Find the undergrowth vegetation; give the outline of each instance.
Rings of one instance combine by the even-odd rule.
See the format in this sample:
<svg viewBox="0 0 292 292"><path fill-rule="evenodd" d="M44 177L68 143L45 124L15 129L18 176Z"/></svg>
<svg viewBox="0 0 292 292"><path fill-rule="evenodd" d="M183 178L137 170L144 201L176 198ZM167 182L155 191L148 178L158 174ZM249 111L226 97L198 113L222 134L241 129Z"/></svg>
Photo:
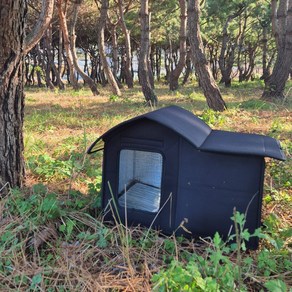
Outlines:
<svg viewBox="0 0 292 292"><path fill-rule="evenodd" d="M50 92L36 89L26 90L25 153L27 173L27 186L23 189L11 189L8 196L0 199L0 291L195 291L291 291L292 279L291 249L292 245L291 212L291 169L292 133L291 99L287 98L284 104L270 103L259 100L257 93L261 91L260 82L252 84L236 84L232 89L222 90L229 109L222 114L207 109L204 98L197 88L187 87L171 94L165 86L157 85L157 92L160 98L160 106L175 104L192 111L213 128L228 130L266 134L280 140L287 159L284 163L267 159L266 177L264 190L262 227L251 234L245 227L245 216L235 211L232 218L235 232L224 242L217 233L213 238L189 239L172 236L165 236L157 231L121 225L118 219L114 222L104 222L100 211L101 203L100 196L102 153L97 153L89 157L86 153L88 146L100 135L113 126L129 118L151 110L144 105L141 93L136 89L126 91L123 97L116 97L107 92L102 96L92 97L89 91ZM256 251L246 251L245 241L254 236L260 237L260 248Z"/></svg>

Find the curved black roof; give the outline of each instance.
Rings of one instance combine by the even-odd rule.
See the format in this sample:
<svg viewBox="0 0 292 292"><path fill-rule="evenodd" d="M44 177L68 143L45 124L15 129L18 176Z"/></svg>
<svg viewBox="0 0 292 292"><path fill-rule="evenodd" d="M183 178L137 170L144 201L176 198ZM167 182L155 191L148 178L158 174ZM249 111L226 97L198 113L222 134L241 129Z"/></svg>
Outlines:
<svg viewBox="0 0 292 292"><path fill-rule="evenodd" d="M265 157L269 157L281 160L285 160L285 155L281 149L280 144L276 139L266 136L261 135L231 132L217 130L213 130L202 120L190 112L177 106L168 106L133 118L119 124L112 128L101 136L92 144L88 150L88 154L93 153L103 149L103 140L113 135L122 129L129 126L137 120L146 119L156 122L167 127L183 137L198 149L202 151L233 154L252 155Z"/></svg>

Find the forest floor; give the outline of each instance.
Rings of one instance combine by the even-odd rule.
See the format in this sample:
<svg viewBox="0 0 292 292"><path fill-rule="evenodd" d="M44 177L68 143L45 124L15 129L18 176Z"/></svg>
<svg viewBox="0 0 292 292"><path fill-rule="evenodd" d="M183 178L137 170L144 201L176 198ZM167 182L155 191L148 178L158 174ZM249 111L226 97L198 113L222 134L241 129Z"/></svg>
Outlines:
<svg viewBox="0 0 292 292"><path fill-rule="evenodd" d="M193 240L172 236L166 237L156 231L135 227L128 228L116 222L109 224L103 222L99 213L102 153L86 156L86 150L101 134L120 122L151 110L145 106L143 95L137 85L134 89L123 89L123 98L112 95L107 88L100 88L101 95L93 97L87 88L76 92L71 90L51 92L45 89L27 88L24 133L26 167L27 171L26 186L23 190L11 189L10 195L0 200L1 219L0 224L0 291L201 291L289 291L292 286L292 266L291 262L292 234L291 163L292 147L292 90L288 91L285 101L274 103L266 102L259 99L263 89L262 82L236 83L229 89L221 88L228 107L227 111L218 113L208 109L203 95L198 87L189 85L173 93L164 85L156 85L156 92L159 98L159 107L175 104L193 112L201 118L214 129L263 134L279 139L288 161L282 162L267 159L262 218L263 227L259 234L261 241L258 251L245 251L244 245L229 246L218 237ZM242 230L238 237L251 237L244 229L244 219L239 214L233 219Z"/></svg>

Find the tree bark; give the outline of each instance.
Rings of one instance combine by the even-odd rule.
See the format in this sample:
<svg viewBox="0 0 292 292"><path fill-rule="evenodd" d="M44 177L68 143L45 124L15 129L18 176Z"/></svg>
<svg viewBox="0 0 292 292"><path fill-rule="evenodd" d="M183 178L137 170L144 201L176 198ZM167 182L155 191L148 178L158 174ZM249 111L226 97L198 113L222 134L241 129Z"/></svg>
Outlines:
<svg viewBox="0 0 292 292"><path fill-rule="evenodd" d="M285 85L288 79L290 72L292 64L292 0L280 0L280 1L277 13L277 20L273 19L272 23L274 23L274 33L276 38L277 48L277 58L271 75L266 82L264 91L262 95L262 99L270 100L275 99L283 100L285 98L284 93ZM275 17L275 11L271 14Z"/></svg>
<svg viewBox="0 0 292 292"><path fill-rule="evenodd" d="M187 26L187 15L186 4L186 0L179 0L181 14L180 17L180 34L179 38L180 38L179 60L177 65L175 69L170 72L169 79L169 86L170 90L174 91L178 89L179 85L179 79L180 75L184 68L186 62L186 58L187 50L186 52Z"/></svg>
<svg viewBox="0 0 292 292"><path fill-rule="evenodd" d="M126 24L124 17L123 0L118 0L118 5L120 17L120 23L125 39L125 56L126 54L124 70L125 72L126 83L128 88L133 88L133 78L131 70L132 54L131 49L130 32L127 27Z"/></svg>
<svg viewBox="0 0 292 292"><path fill-rule="evenodd" d="M65 14L63 11L62 4L62 0L57 0L56 4L58 9L59 21L60 25L63 35L63 41L66 53L66 58L69 69L69 79L72 86L74 90L78 90L79 88L77 80L75 76L74 63L72 53L70 47L70 43L68 30L66 18Z"/></svg>
<svg viewBox="0 0 292 292"><path fill-rule="evenodd" d="M207 44L207 45L209 53L209 62L211 69L212 74L214 79L217 80L218 78L219 69L218 66L218 51L219 51L218 47L218 43L212 42L208 43Z"/></svg>
<svg viewBox="0 0 292 292"><path fill-rule="evenodd" d="M202 88L207 101L208 106L212 109L216 111L223 111L226 109L226 105L222 97L219 89L215 82L210 69L206 58L204 52L203 44L200 31L199 20L200 13L199 2L198 0L188 0L188 34L190 44L192 61L195 67L195 69L199 77L200 84Z"/></svg>
<svg viewBox="0 0 292 292"><path fill-rule="evenodd" d="M60 73L56 67L56 66L54 62L54 57L52 53L52 45L51 47L52 39L52 28L51 24L50 24L46 32L44 39L45 47L46 47L47 59L47 66L52 69L57 80L57 82L56 82L60 90L64 90L65 88L65 86L61 78L60 77Z"/></svg>
<svg viewBox="0 0 292 292"><path fill-rule="evenodd" d="M31 32L26 36L24 46L24 54L27 54L39 41L43 35L50 23L53 15L54 5L55 0L42 0L42 8L40 16L36 24Z"/></svg>
<svg viewBox="0 0 292 292"><path fill-rule="evenodd" d="M58 65L59 79L62 80L62 72L63 56L63 37L61 29L59 31L58 51Z"/></svg>
<svg viewBox="0 0 292 292"><path fill-rule="evenodd" d="M46 14L41 14L36 28L32 30L31 37L26 38L25 28L26 24L27 4L27 0L2 0L0 3L0 66L0 140L0 193L5 194L9 191L6 186L15 187L23 187L25 173L23 153L23 130L24 108L24 71L24 58L26 53L39 41L51 20L52 13ZM48 0L42 2L48 6L53 5L54 0Z"/></svg>
<svg viewBox="0 0 292 292"><path fill-rule="evenodd" d="M192 70L191 57L191 53L190 49L187 50L186 63L185 68L185 72L183 80L182 85L185 85L186 84L188 80Z"/></svg>
<svg viewBox="0 0 292 292"><path fill-rule="evenodd" d="M104 32L106 23L109 4L109 0L102 0L101 10L99 22L99 32L98 30L99 36L99 43L98 41L99 52L104 71L112 90L113 94L118 95L116 96L121 96L121 92L116 81L114 76L107 61L105 50Z"/></svg>
<svg viewBox="0 0 292 292"><path fill-rule="evenodd" d="M237 64L239 75L239 82L242 82L244 79L245 72L246 66L246 52L242 53L243 43L244 45L245 34L247 26L247 22L248 16L247 11L245 11L243 19L243 27L242 24L242 19L240 19L239 24L239 34L238 49ZM244 67L242 64L242 55L244 55L245 59L244 57L245 62L244 63ZM232 68L231 66L231 70L232 72Z"/></svg>
<svg viewBox="0 0 292 292"><path fill-rule="evenodd" d="M148 60L147 64L148 66L149 78L151 86L154 91L155 88L154 75L153 71L154 67L154 61L152 51L152 49L150 45L150 32L149 35L149 49ZM150 19L149 21L149 27L150 25Z"/></svg>
<svg viewBox="0 0 292 292"><path fill-rule="evenodd" d="M119 88L122 89L123 87L123 86L119 79L118 80L119 62L118 46L117 29L117 23L114 23L110 21L110 18L108 18L108 21L111 27L111 31L112 47L112 72L115 79L117 83Z"/></svg>
<svg viewBox="0 0 292 292"><path fill-rule="evenodd" d="M112 71L115 78L117 80L118 73L119 67L118 49L117 31L117 27L116 24L111 23L111 30L112 48Z"/></svg>
<svg viewBox="0 0 292 292"><path fill-rule="evenodd" d="M140 16L141 28L141 40L140 44L139 67L139 78L143 93L147 103L151 106L156 106L158 102L157 97L151 85L150 74L149 70L150 66L149 61L150 36L150 24L149 15L148 0L141 0Z"/></svg>
<svg viewBox="0 0 292 292"><path fill-rule="evenodd" d="M0 40L0 109L0 168L0 194L7 194L9 187L22 187L25 173L23 154L23 129L24 107L24 94L23 90L24 78L24 56L25 28L25 22L27 10L27 0L2 0L0 3Z"/></svg>
<svg viewBox="0 0 292 292"><path fill-rule="evenodd" d="M230 87L231 85L231 75L234 62L235 58L235 50L237 41L232 44L231 44L228 49L229 36L228 31L228 27L231 21L240 15L244 10L241 6L238 11L231 15L229 15L223 27L222 36L222 41L221 50L219 58L219 67L221 72L222 78L220 82L220 83L224 83L226 87Z"/></svg>
<svg viewBox="0 0 292 292"><path fill-rule="evenodd" d="M267 32L268 25L267 23L263 23L265 24L262 24L262 30L263 34L262 39L262 74L261 79L266 80L269 78L270 74L267 64L268 43Z"/></svg>
<svg viewBox="0 0 292 292"><path fill-rule="evenodd" d="M87 83L91 90L94 96L99 94L97 87L94 82L80 67L78 63L78 58L76 52L76 39L75 28L77 20L78 12L80 5L82 2L82 0L81 1L77 1L74 3L72 21L70 31L70 46L72 54L73 62L74 66L76 70L80 75L84 81L86 83Z"/></svg>
<svg viewBox="0 0 292 292"><path fill-rule="evenodd" d="M50 74L50 69L48 61L46 63L45 58L45 53L44 49L42 52L40 49L40 44L39 42L36 46L38 57L38 61L42 70L45 80L47 88L49 88L52 92L55 88L54 85L52 82ZM44 47L45 49L45 44Z"/></svg>
<svg viewBox="0 0 292 292"><path fill-rule="evenodd" d="M39 88L43 87L44 86L42 82L42 71L41 69L43 68L42 63L42 57L40 51L40 44L38 43L34 48L33 50L35 51L35 56L34 61L36 69L37 79L37 84Z"/></svg>
<svg viewBox="0 0 292 292"><path fill-rule="evenodd" d="M160 81L161 64L161 48L158 46L156 46L156 50L155 55L156 56L155 61L155 68L157 81Z"/></svg>

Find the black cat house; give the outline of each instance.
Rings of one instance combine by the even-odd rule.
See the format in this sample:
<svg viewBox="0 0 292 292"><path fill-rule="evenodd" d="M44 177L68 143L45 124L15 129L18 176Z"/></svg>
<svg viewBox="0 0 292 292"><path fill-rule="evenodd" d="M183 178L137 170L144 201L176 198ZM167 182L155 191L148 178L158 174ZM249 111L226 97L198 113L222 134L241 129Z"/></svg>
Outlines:
<svg viewBox="0 0 292 292"><path fill-rule="evenodd" d="M187 235L183 229L178 227L184 221L184 227L194 236L213 236L217 230L223 238L227 237L233 226L231 219L235 207L238 212L247 214L246 228L252 233L260 224L264 173L265 165L264 156L282 160L286 159L278 141L270 137L259 135L213 130L200 119L188 111L176 106L170 106L150 112L126 121L114 127L105 133L94 142L89 149L88 154L103 150L103 166L102 205L104 209L110 209L105 218L110 219L113 215L111 211L118 212L121 219L125 223L125 215L129 226L139 224L158 228L168 235L174 232ZM258 241L254 238L249 243L249 248L257 248Z"/></svg>

